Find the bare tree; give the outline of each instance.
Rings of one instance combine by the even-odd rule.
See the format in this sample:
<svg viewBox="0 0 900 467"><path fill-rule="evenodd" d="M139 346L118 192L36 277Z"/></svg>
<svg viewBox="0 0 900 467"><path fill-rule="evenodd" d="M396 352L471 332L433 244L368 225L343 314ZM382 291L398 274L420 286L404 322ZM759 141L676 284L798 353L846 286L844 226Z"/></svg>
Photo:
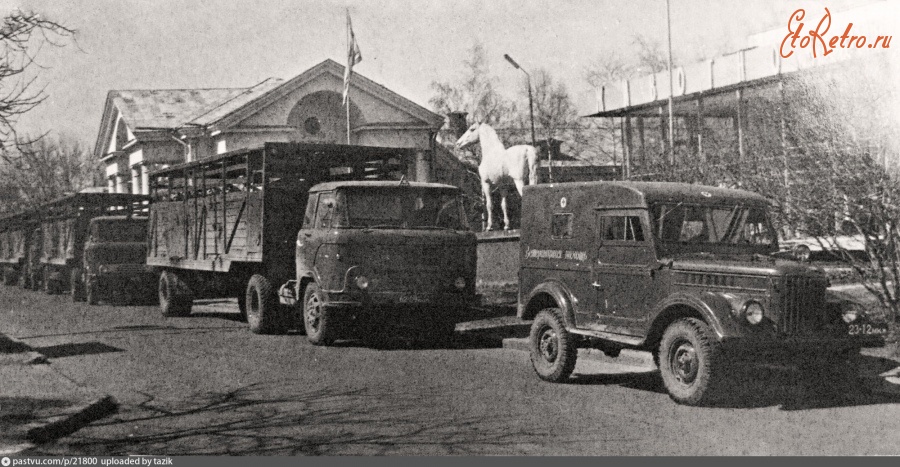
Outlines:
<svg viewBox="0 0 900 467"><path fill-rule="evenodd" d="M443 82L433 82L431 87L436 94L430 99L430 103L435 111L444 115L454 111L465 111L474 119L496 126L506 121L514 110L513 104L496 90L496 78L490 74L484 46L476 42L468 52L468 59L464 60L462 78L455 83Z"/></svg>
<svg viewBox="0 0 900 467"><path fill-rule="evenodd" d="M16 10L4 17L0 23L0 151L17 141L15 128L16 118L32 109L43 101L46 97L42 89L35 89L37 74L31 72L37 67L36 58L45 45L60 47L64 45L66 40L74 38L75 31L37 13Z"/></svg>
<svg viewBox="0 0 900 467"><path fill-rule="evenodd" d="M76 192L93 184L93 177L99 168L97 162L93 160L90 152L74 139L67 137L54 137L49 135L39 138L22 137L16 146L0 153L0 185L8 191L17 191L19 200L13 208L18 209L31 207L67 194Z"/></svg>

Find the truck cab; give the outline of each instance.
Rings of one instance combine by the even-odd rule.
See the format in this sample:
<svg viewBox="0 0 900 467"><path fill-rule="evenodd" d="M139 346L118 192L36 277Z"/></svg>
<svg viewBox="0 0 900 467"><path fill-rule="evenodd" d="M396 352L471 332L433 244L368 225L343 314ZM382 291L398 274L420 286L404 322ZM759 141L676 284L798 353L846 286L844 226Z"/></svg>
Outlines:
<svg viewBox="0 0 900 467"><path fill-rule="evenodd" d="M72 293L76 300L85 300L90 304L96 304L101 300L117 295L130 299L140 297L151 297L155 295L156 278L153 270L146 263L148 218L143 216L101 216L90 219L85 240L82 266L72 273L78 276Z"/></svg>
<svg viewBox="0 0 900 467"><path fill-rule="evenodd" d="M652 351L670 396L679 403L700 404L714 398L727 372L727 361L758 362L805 359L807 365L828 367L829 371L847 370L847 359L863 347L882 346L888 327L876 314L827 292L829 281L822 270L771 255L779 250L765 197L746 191L675 183L589 182L528 186L524 192L520 259L519 318L534 320L530 333L531 361L541 379L564 382L574 368L578 347L597 348L615 357L623 348Z"/></svg>
<svg viewBox="0 0 900 467"><path fill-rule="evenodd" d="M281 288L282 303L296 305L309 340L315 344L325 345L344 337L364 337L380 333L388 325L417 328L428 340L447 341L462 314L475 300L476 239L474 233L468 231L459 189L448 185L425 183L357 181L321 183L311 188L302 226L296 240L296 280Z"/></svg>

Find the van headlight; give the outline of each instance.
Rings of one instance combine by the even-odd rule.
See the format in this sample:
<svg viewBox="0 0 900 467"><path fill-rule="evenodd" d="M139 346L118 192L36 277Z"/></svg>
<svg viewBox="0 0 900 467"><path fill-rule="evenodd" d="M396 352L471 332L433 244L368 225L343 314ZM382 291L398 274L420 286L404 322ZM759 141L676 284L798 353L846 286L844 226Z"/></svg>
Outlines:
<svg viewBox="0 0 900 467"><path fill-rule="evenodd" d="M101 265L98 269L101 274L109 273L111 269L109 266L105 265Z"/></svg>
<svg viewBox="0 0 900 467"><path fill-rule="evenodd" d="M457 289L461 290L465 288L466 284L466 280L462 277L459 277L454 281L454 285Z"/></svg>
<svg viewBox="0 0 900 467"><path fill-rule="evenodd" d="M857 320L862 313L856 304L849 304L842 312L842 318L845 323L849 324Z"/></svg>
<svg viewBox="0 0 900 467"><path fill-rule="evenodd" d="M749 301L743 306L742 314L745 320L751 325L755 325L761 322L764 316L764 309L762 305L758 302L754 301Z"/></svg>
<svg viewBox="0 0 900 467"><path fill-rule="evenodd" d="M360 275L356 277L355 282L356 286L361 290L365 290L369 287L370 283L368 278L364 275Z"/></svg>

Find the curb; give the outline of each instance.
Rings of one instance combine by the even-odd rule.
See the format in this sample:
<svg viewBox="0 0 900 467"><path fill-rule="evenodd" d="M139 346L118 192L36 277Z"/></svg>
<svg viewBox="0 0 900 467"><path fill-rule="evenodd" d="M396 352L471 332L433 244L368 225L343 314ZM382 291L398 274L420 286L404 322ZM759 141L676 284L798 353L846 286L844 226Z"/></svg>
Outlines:
<svg viewBox="0 0 900 467"><path fill-rule="evenodd" d="M54 417L47 421L28 425L26 433L27 440L33 443L44 443L71 434L90 423L94 421L114 413L118 410L118 403L111 395L105 395L86 403L74 406L61 415Z"/></svg>

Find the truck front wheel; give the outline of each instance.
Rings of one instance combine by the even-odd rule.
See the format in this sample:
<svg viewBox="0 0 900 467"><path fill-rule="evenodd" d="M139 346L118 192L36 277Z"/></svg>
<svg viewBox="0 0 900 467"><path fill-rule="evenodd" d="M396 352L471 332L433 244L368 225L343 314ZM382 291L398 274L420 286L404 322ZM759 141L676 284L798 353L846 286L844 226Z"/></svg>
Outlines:
<svg viewBox="0 0 900 467"><path fill-rule="evenodd" d="M305 288L303 303L303 316L304 326L309 342L315 345L330 345L334 340L334 327L335 323L330 322L332 317L324 305L324 301L323 296L319 287L316 283L312 282Z"/></svg>
<svg viewBox="0 0 900 467"><path fill-rule="evenodd" d="M163 271L160 276L158 291L160 306L163 316L170 317L181 317L190 315L193 299L189 287L174 273L170 271Z"/></svg>
<svg viewBox="0 0 900 467"><path fill-rule="evenodd" d="M247 319L251 332L258 334L284 334L287 329L284 318L272 285L263 275L255 274L249 280L246 291L245 304Z"/></svg>
<svg viewBox="0 0 900 467"><path fill-rule="evenodd" d="M664 331L659 350L659 367L663 382L671 398L680 404L697 405L708 401L713 395L713 390L719 379L720 353L719 347L708 325L699 319L685 318L674 322Z"/></svg>
<svg viewBox="0 0 900 467"><path fill-rule="evenodd" d="M577 358L577 349L575 338L566 330L561 310L557 308L548 308L539 312L532 325L529 340L531 362L535 371L541 379L551 382L563 382L568 379L574 369Z"/></svg>

